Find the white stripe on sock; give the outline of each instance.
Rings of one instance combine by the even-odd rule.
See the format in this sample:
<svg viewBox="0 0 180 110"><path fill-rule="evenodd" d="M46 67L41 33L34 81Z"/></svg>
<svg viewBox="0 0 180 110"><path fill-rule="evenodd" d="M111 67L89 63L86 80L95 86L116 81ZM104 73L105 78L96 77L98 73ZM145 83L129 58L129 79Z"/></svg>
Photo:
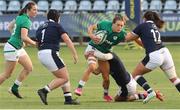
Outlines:
<svg viewBox="0 0 180 110"><path fill-rule="evenodd" d="M19 86L23 83L21 82L16 79L14 83Z"/></svg>
<svg viewBox="0 0 180 110"><path fill-rule="evenodd" d="M178 78L173 82L174 85L178 85L176 84L180 83L180 79Z"/></svg>
<svg viewBox="0 0 180 110"><path fill-rule="evenodd" d="M72 94L71 93L68 93L64 94L64 96L72 96Z"/></svg>
<svg viewBox="0 0 180 110"><path fill-rule="evenodd" d="M80 80L79 83L81 86L84 86L86 82L82 80Z"/></svg>
<svg viewBox="0 0 180 110"><path fill-rule="evenodd" d="M45 88L48 92L51 92L50 88L46 85Z"/></svg>

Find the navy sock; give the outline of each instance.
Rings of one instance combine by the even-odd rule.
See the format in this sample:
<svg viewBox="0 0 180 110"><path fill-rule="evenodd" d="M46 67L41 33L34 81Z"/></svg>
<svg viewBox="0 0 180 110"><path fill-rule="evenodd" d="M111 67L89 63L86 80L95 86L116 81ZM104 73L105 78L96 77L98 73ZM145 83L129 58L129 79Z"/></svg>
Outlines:
<svg viewBox="0 0 180 110"><path fill-rule="evenodd" d="M141 76L137 78L136 81L143 89L149 93L152 92L152 89L149 85L146 80L143 76Z"/></svg>
<svg viewBox="0 0 180 110"><path fill-rule="evenodd" d="M66 102L72 101L72 99L71 92L64 92L65 103Z"/></svg>
<svg viewBox="0 0 180 110"><path fill-rule="evenodd" d="M176 84L175 86L180 93L180 83Z"/></svg>

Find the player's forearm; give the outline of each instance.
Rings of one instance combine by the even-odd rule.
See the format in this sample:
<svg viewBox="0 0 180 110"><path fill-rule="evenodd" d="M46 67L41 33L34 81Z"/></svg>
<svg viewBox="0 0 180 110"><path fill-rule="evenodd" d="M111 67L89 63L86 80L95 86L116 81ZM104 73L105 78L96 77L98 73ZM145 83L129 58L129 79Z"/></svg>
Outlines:
<svg viewBox="0 0 180 110"><path fill-rule="evenodd" d="M15 24L15 20L13 20L9 23L8 28L8 29L10 32L11 34L13 31L13 29Z"/></svg>
<svg viewBox="0 0 180 110"><path fill-rule="evenodd" d="M91 24L88 28L88 34L91 39L92 39L93 35L93 26Z"/></svg>
<svg viewBox="0 0 180 110"><path fill-rule="evenodd" d="M77 53L75 49L74 45L70 39L68 39L64 40L64 41L68 47L71 51L71 52L73 55L73 56L77 55Z"/></svg>
<svg viewBox="0 0 180 110"><path fill-rule="evenodd" d="M25 43L36 46L36 42L32 40L27 36L22 36L22 39Z"/></svg>

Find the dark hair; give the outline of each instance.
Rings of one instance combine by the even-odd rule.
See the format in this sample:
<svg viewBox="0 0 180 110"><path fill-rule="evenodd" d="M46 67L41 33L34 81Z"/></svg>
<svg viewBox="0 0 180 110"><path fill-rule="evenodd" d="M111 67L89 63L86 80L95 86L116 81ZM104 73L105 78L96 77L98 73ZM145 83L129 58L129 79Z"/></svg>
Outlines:
<svg viewBox="0 0 180 110"><path fill-rule="evenodd" d="M57 10L53 9L51 9L48 11L47 18L48 20L51 19L55 21L56 22L60 21L59 20L60 14Z"/></svg>
<svg viewBox="0 0 180 110"><path fill-rule="evenodd" d="M19 15L21 15L28 12L26 11L29 10L35 5L37 4L34 2L29 2L25 5L26 6L19 11Z"/></svg>
<svg viewBox="0 0 180 110"><path fill-rule="evenodd" d="M112 22L115 23L117 23L115 22L119 20L124 21L125 24L128 19L127 16L124 16L120 14L116 14L115 17L114 17Z"/></svg>
<svg viewBox="0 0 180 110"><path fill-rule="evenodd" d="M146 20L150 20L154 22L158 28L162 28L165 22L164 22L156 12L152 11L147 11L146 13L145 11L144 17Z"/></svg>

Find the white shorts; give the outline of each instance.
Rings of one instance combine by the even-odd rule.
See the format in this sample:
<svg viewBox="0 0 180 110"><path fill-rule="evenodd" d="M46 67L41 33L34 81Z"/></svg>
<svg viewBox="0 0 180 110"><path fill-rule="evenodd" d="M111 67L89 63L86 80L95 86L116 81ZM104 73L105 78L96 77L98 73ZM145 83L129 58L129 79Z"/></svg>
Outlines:
<svg viewBox="0 0 180 110"><path fill-rule="evenodd" d="M149 57L148 55L144 58L142 62L146 68L151 69L149 70L154 70L155 68L159 67L165 72L166 76L170 79L177 77L177 76L173 60L171 55L168 49L164 47L165 48L162 48L149 54Z"/></svg>
<svg viewBox="0 0 180 110"><path fill-rule="evenodd" d="M22 48L17 50L17 49L7 42L4 47L4 54L5 60L10 61L18 61L19 57L25 55L27 55L26 51Z"/></svg>
<svg viewBox="0 0 180 110"><path fill-rule="evenodd" d="M59 52L54 51L50 49L46 49L38 51L38 58L43 65L50 71L53 72L53 71L57 71L57 70L62 68L66 66L65 65L63 61L59 56Z"/></svg>
<svg viewBox="0 0 180 110"><path fill-rule="evenodd" d="M127 84L126 85L126 90L125 91L121 91L123 90L120 86L120 90L119 88L117 95L119 95L120 96L122 92L127 93L129 93L127 95L129 96L135 94L136 93L137 85L136 81L134 80L132 76L130 76L131 78L130 82Z"/></svg>
<svg viewBox="0 0 180 110"><path fill-rule="evenodd" d="M174 63L171 55L168 49L164 47L165 48L162 48L156 51L150 53L149 56L146 56L144 60L143 61L143 65L144 63L145 67L151 70L153 70L158 67L161 67L161 69L165 70L174 66ZM146 59L149 59L145 61L146 57L148 57L150 57Z"/></svg>
<svg viewBox="0 0 180 110"><path fill-rule="evenodd" d="M93 46L89 45L88 45L86 49L84 54L88 54L90 52L95 52L96 50Z"/></svg>

